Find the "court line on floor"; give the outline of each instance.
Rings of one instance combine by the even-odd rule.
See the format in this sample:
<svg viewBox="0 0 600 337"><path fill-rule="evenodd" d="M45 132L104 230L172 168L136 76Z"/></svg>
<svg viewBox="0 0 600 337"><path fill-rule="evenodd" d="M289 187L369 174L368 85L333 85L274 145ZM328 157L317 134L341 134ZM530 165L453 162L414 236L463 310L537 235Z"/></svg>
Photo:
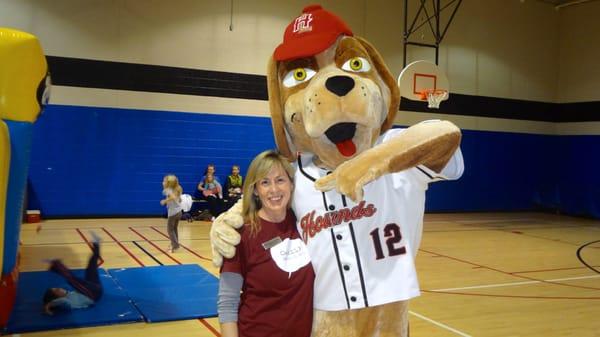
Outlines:
<svg viewBox="0 0 600 337"><path fill-rule="evenodd" d="M130 251L118 240L107 230L103 227L101 229L108 235L112 238L112 240L116 243L132 258L141 266L146 266Z"/></svg>
<svg viewBox="0 0 600 337"><path fill-rule="evenodd" d="M76 230L78 233L82 238L90 249L93 251L93 249L92 245L88 240L83 234L78 227ZM100 262L100 263L97 264L98 267L102 265L104 262L104 260L101 255L99 258Z"/></svg>
<svg viewBox="0 0 600 337"><path fill-rule="evenodd" d="M137 242L136 241L132 241L133 244L135 245L147 255L152 259L159 265L163 266L164 264L149 252L144 248Z"/></svg>
<svg viewBox="0 0 600 337"><path fill-rule="evenodd" d="M456 295L473 296L487 297L502 298L508 298L531 299L539 299L546 300L550 299L555 300L600 300L600 297L591 297L593 296L586 297L564 296L543 296L521 295L511 295L497 294L475 293L451 292L436 291L424 290L420 290L425 293L438 294Z"/></svg>
<svg viewBox="0 0 600 337"><path fill-rule="evenodd" d="M211 259L204 257L198 254L186 246L180 243L181 244L179 245L192 254L200 258L201 259L208 261L212 261ZM151 228L158 233L168 238L168 236L153 226L150 226L150 229Z"/></svg>
<svg viewBox="0 0 600 337"><path fill-rule="evenodd" d="M540 283L551 282L565 281L585 279L596 278L600 278L600 275L593 275L589 276L575 277L544 280L527 281L519 282L513 282L484 285L473 286L452 288L436 289L428 290L434 292L448 292L458 290L476 289L491 288L505 287L510 286L515 286Z"/></svg>
<svg viewBox="0 0 600 337"><path fill-rule="evenodd" d="M408 312L413 315L437 326L455 333L461 336L466 337L472 337L472 336L458 330L442 323L434 320L410 310Z"/></svg>
<svg viewBox="0 0 600 337"><path fill-rule="evenodd" d="M182 263L169 254L164 250L147 238L137 231L131 227L127 227L147 242L153 246L164 254L172 260L177 263L181 265Z"/></svg>
<svg viewBox="0 0 600 337"><path fill-rule="evenodd" d="M585 267L567 267L563 268L545 269L534 270L520 271L510 272L510 274L520 274L533 273L542 272L555 271L570 270L583 269L587 269L587 267L583 266ZM600 265L596 265L592 267L600 267Z"/></svg>
<svg viewBox="0 0 600 337"><path fill-rule="evenodd" d="M600 290L600 288L583 286L546 281L527 276L514 274L498 269L472 262L442 254L430 251L423 249L418 249L421 251L456 261L474 266L481 268L483 268L514 277L534 281L539 281L545 283L551 284L568 287L578 288L585 289Z"/></svg>
<svg viewBox="0 0 600 337"><path fill-rule="evenodd" d="M197 319L210 331L216 336L221 337L221 334L210 324L204 319L199 319L201 318Z"/></svg>
<svg viewBox="0 0 600 337"><path fill-rule="evenodd" d="M562 229L567 228L572 229L581 227L594 228L590 226L578 225L574 225L566 227L565 226L555 225L557 226L532 227L522 227L524 226L514 227L507 226L505 227L492 227L494 228L486 227L477 228L475 227L450 229L430 230L423 229L425 233L444 233L467 232L495 231L503 231L507 232L513 230L531 230L558 229Z"/></svg>

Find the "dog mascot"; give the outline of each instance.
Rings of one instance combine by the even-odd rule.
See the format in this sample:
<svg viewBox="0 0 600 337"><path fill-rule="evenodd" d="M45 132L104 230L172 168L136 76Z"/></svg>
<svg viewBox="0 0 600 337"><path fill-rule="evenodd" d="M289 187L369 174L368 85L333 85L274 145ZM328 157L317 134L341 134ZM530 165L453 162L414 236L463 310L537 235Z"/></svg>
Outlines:
<svg viewBox="0 0 600 337"><path fill-rule="evenodd" d="M426 190L429 182L446 179L456 179L462 174L463 164L459 146L461 134L457 127L447 121L426 121L405 129L390 129L399 106L400 95L396 82L377 51L365 40L355 36L341 19L316 5L308 7L287 27L282 44L277 47L268 66L268 93L273 127L278 150L296 164L292 207L298 220L297 227L308 248L315 273L313 336L338 336L351 337L407 335L407 301L420 294L414 263L421 236ZM223 256L232 257L240 235L232 227L241 227L240 206L236 205L231 211L216 219L211 229L214 263L220 266Z"/></svg>

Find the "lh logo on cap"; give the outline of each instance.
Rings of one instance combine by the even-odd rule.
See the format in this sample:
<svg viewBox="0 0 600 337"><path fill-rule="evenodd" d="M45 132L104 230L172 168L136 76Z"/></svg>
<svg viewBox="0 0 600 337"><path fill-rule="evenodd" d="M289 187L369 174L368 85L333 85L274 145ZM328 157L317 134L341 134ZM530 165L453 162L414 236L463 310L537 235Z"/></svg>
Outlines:
<svg viewBox="0 0 600 337"><path fill-rule="evenodd" d="M313 17L311 13L305 13L303 14L297 18L295 20L293 28L293 33L302 33L312 31L312 23Z"/></svg>

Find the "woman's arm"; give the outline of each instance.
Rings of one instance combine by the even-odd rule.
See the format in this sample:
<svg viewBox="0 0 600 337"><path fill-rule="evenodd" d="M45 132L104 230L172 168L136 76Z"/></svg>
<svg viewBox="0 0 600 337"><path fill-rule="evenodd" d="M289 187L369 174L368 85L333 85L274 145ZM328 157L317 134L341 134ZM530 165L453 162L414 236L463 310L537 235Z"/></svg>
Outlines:
<svg viewBox="0 0 600 337"><path fill-rule="evenodd" d="M218 307L219 321L221 325L221 329L222 337L238 337L238 325L237 325L240 300L240 293L243 283L243 279L241 274L230 272L221 273L218 298Z"/></svg>
<svg viewBox="0 0 600 337"><path fill-rule="evenodd" d="M221 323L221 336L224 337L238 337L238 327L237 322L229 322L227 323Z"/></svg>

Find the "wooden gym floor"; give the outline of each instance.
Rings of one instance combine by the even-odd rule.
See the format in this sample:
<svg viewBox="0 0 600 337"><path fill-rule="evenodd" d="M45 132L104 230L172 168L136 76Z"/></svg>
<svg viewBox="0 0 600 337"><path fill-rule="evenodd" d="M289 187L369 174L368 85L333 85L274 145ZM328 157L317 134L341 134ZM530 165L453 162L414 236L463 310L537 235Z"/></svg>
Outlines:
<svg viewBox="0 0 600 337"><path fill-rule="evenodd" d="M600 271L600 221L537 213L470 213L466 214L426 214L424 236L416 263L423 295L410 303L411 337L448 336L600 336L600 274L584 265L582 261ZM38 234L33 224L24 224L22 232L21 271L45 270L44 258L62 258L69 267L83 268L90 252L86 242L92 229L102 237L103 268L150 266L196 263L216 275L218 271L211 265L208 235L210 224L206 222L180 222L180 237L184 248L173 254L167 253L166 219L89 219L44 221ZM142 336L146 337L185 336L220 337L217 319L204 319L150 324L140 323L33 333L21 336Z"/></svg>

